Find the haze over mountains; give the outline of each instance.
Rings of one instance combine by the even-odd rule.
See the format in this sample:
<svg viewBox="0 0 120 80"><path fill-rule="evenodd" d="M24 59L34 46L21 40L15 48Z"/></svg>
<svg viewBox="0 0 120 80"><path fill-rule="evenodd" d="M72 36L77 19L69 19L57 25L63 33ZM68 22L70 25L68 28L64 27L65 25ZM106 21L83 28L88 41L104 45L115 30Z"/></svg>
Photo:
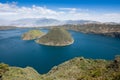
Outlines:
<svg viewBox="0 0 120 80"><path fill-rule="evenodd" d="M11 26L26 27L33 27L40 26L38 27L43 26L54 26L58 25L71 24L75 24L73 25L78 24L82 24L97 23L97 24L101 23L101 22L89 20L60 20L49 18L23 18L25 19L20 19L12 21L6 20L4 20L0 19L0 26ZM114 22L112 22L108 23L108 22L105 24L118 24Z"/></svg>

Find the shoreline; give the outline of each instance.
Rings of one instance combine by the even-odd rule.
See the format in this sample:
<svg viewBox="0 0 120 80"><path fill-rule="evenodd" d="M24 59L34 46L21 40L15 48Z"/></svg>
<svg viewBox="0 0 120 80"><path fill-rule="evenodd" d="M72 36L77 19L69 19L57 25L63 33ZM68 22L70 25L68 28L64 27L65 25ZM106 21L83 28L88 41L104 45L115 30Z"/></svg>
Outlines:
<svg viewBox="0 0 120 80"><path fill-rule="evenodd" d="M119 73L120 69L120 55L116 56L111 62L111 60L99 59L95 59L80 57L76 57L72 59L66 61L58 65L53 67L49 72L42 74L38 73L34 68L30 67L26 67L24 68L12 66L8 66L9 70L7 71L3 74L2 75L2 80L15 80L13 79L17 80L21 79L28 80L72 80L70 79L77 80L83 79L86 80L99 80L97 79L102 80L119 80L120 78L119 76L120 72ZM97 70L97 74L96 72ZM116 67L117 66L119 67Z"/></svg>
<svg viewBox="0 0 120 80"><path fill-rule="evenodd" d="M59 44L49 43L51 42L47 43L44 43L38 42L36 39L35 42L41 45L50 46L58 46L59 47L72 45L74 42L74 38L72 41L67 44Z"/></svg>

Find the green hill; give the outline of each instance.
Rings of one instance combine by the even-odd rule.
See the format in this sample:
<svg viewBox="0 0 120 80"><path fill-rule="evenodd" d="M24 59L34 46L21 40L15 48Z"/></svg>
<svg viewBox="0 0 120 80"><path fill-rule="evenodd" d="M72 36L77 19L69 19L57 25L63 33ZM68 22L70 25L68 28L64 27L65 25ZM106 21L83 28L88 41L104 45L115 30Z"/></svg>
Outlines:
<svg viewBox="0 0 120 80"><path fill-rule="evenodd" d="M22 35L22 39L25 40L31 40L39 38L45 34L39 30L31 30L27 32Z"/></svg>
<svg viewBox="0 0 120 80"><path fill-rule="evenodd" d="M37 43L45 45L54 46L64 46L72 44L74 41L72 37L69 32L62 28L52 28L48 33L40 38L41 39L36 40Z"/></svg>
<svg viewBox="0 0 120 80"><path fill-rule="evenodd" d="M48 73L44 74L40 74L32 68L30 67L25 68L15 67L11 67L7 65L3 64L0 64L0 73L2 73L0 79L1 80L120 80L120 56L116 56L114 60L113 61L109 61L101 59L86 59L82 57L78 57L65 62L59 65L52 68Z"/></svg>

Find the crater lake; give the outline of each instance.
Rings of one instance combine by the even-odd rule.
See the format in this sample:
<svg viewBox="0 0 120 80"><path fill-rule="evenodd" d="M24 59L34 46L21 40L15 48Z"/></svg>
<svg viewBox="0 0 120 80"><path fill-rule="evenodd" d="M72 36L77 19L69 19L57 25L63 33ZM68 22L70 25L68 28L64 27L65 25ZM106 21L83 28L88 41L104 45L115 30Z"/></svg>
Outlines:
<svg viewBox="0 0 120 80"><path fill-rule="evenodd" d="M31 29L13 29L11 30L0 30L0 62L6 63L12 66L24 67L29 66L30 66L36 69L39 73L43 74L46 73L52 68L66 61L76 57L82 57L80 56L87 58L100 59L113 60L115 55L120 55L120 39L104 36L92 34L86 34L79 32L73 31L69 31L74 39L74 43L71 45L63 47L60 47L46 46L35 43L35 40L25 41L21 39L21 35ZM39 29L42 31L47 33L50 30L46 29Z"/></svg>

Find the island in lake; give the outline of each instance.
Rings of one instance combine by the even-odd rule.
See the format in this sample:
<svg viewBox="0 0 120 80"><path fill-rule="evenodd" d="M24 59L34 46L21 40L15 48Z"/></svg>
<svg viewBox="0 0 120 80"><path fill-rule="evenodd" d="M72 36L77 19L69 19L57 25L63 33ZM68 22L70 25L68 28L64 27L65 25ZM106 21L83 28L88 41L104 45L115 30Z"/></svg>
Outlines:
<svg viewBox="0 0 120 80"><path fill-rule="evenodd" d="M22 39L25 40L31 40L39 38L45 34L39 30L31 30L27 32L22 35Z"/></svg>
<svg viewBox="0 0 120 80"><path fill-rule="evenodd" d="M40 38L41 39L36 40L36 43L44 45L53 46L64 46L72 44L74 41L72 37L68 31L67 31L63 28L52 28L48 33Z"/></svg>

